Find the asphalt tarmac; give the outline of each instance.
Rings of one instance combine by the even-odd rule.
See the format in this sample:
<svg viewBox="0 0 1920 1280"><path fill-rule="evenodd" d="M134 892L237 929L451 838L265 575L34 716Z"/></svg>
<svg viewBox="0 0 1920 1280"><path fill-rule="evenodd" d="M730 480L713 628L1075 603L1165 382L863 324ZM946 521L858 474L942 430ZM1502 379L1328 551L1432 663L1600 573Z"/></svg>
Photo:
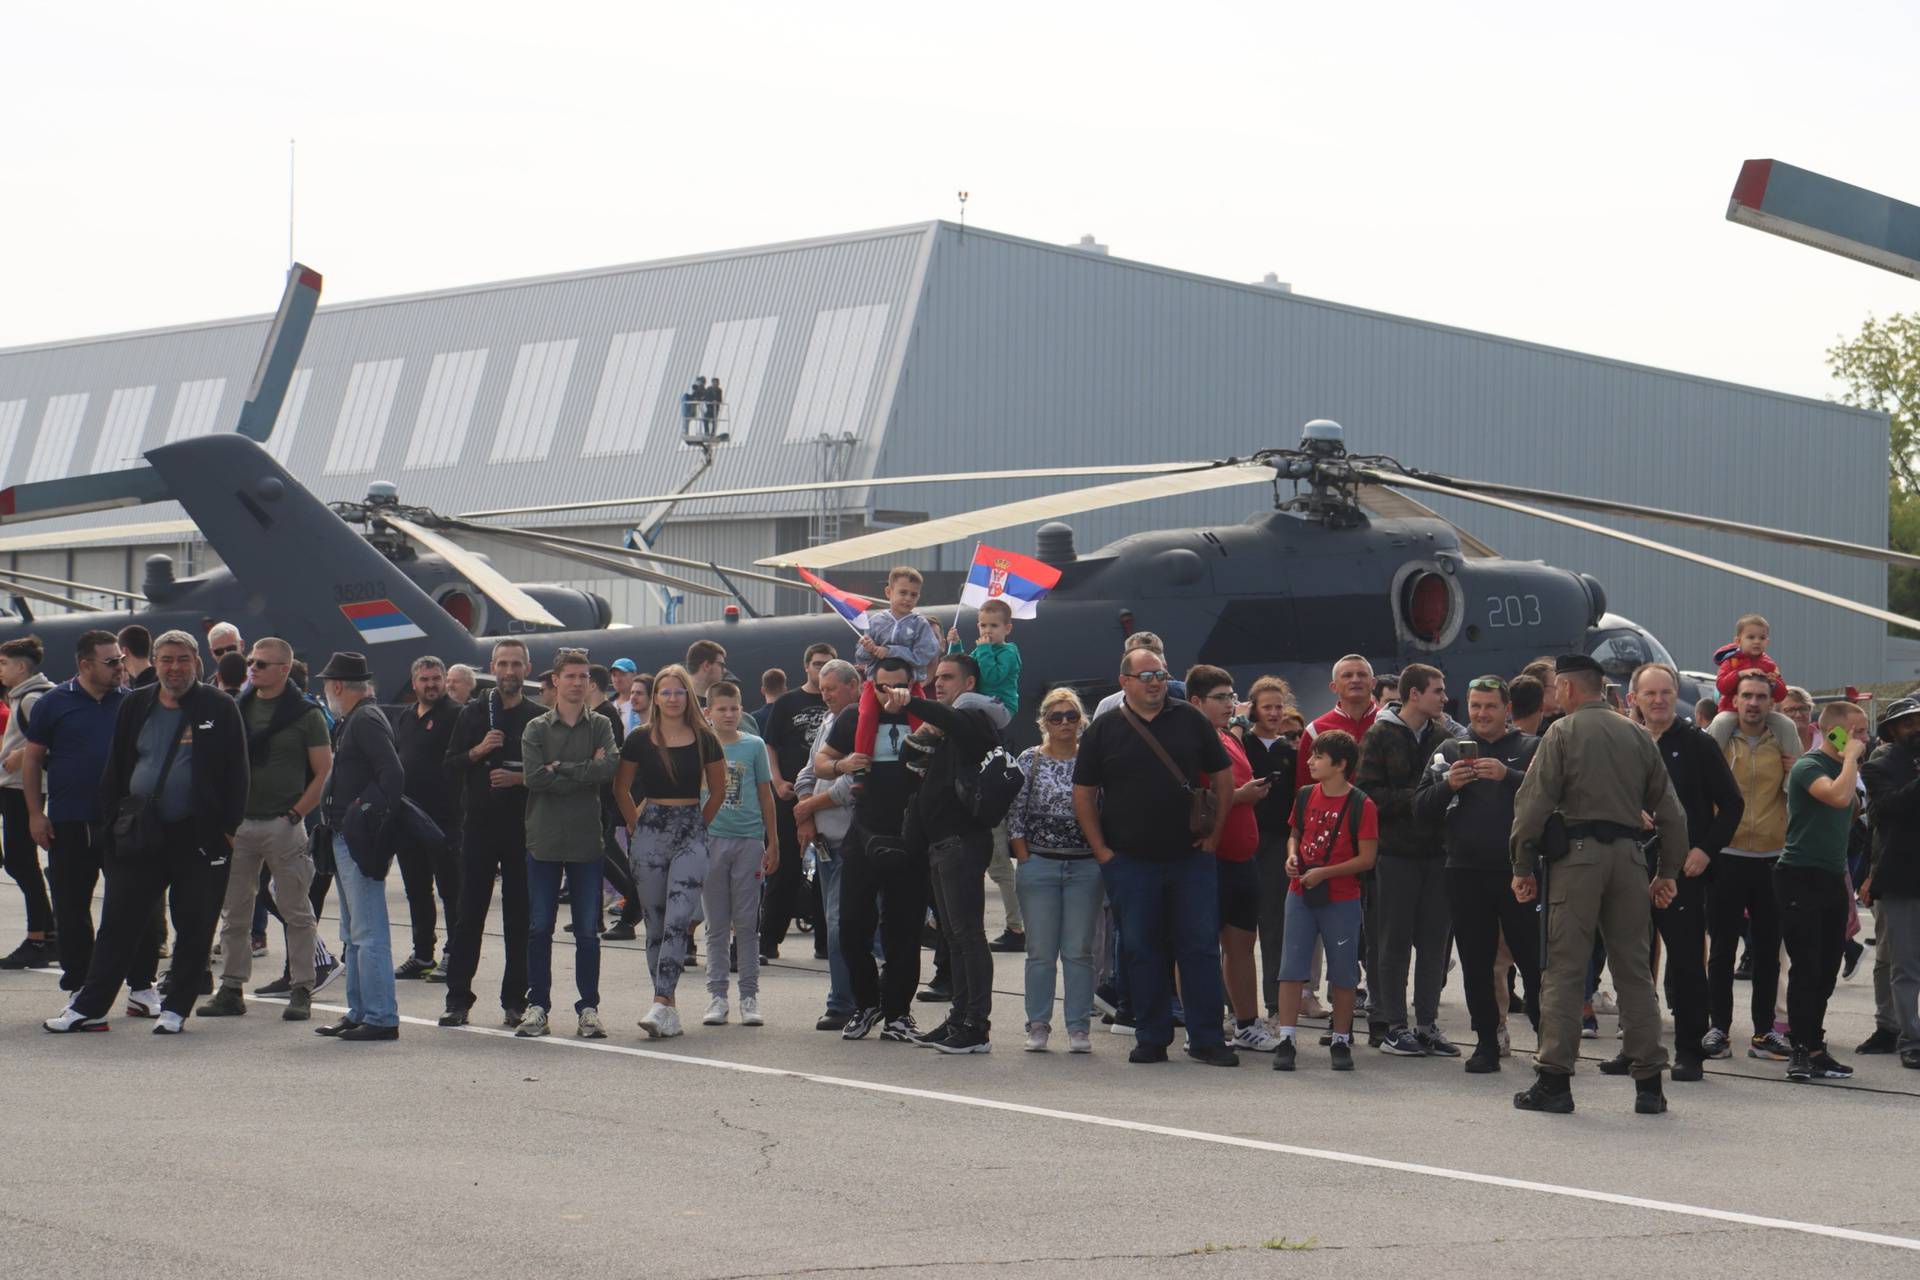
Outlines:
<svg viewBox="0 0 1920 1280"><path fill-rule="evenodd" d="M564 999L550 1040L518 1039L499 1027L489 998L500 973L497 915L483 955L475 1026L440 1030L441 987L403 982L398 1043L337 1044L310 1030L344 1006L343 982L318 996L315 1023L284 1024L273 1001L251 999L244 1019L190 1021L185 1036L166 1038L117 1013L108 1034L51 1036L38 1023L63 1007L55 972L0 972L0 1277L570 1277L973 1276L1397 1276L1786 1274L1912 1277L1920 1272L1920 1072L1849 1052L1871 1029L1871 953L1835 996L1830 1038L1859 1074L1848 1084L1788 1084L1783 1064L1738 1058L1711 1063L1704 1083L1667 1086L1673 1109L1661 1118L1633 1115L1631 1082L1582 1070L1569 1118L1516 1113L1509 1097L1529 1080L1525 1019L1515 1018L1516 1055L1497 1076L1465 1076L1458 1060L1392 1058L1361 1047L1355 1073L1336 1076L1309 1032L1295 1075L1274 1074L1265 1055L1243 1053L1240 1069L1125 1063L1130 1038L1096 1031L1092 1056L1022 1053L1021 956L996 955L995 1051L970 1058L814 1031L827 983L808 936L791 935L761 983L766 1027L702 1027L703 982L683 982L684 1038L650 1042L635 1026L651 991L639 944L605 944L602 989L608 1042L578 1042ZM0 886L0 945L21 936L20 897ZM1442 1028L1468 1039L1457 982L1443 1002ZM388 883L397 955L408 949L398 876ZM556 945L556 991L571 994L571 947ZM1616 1020L1603 1016L1594 1059L1614 1053ZM278 975L278 937L253 983Z"/></svg>

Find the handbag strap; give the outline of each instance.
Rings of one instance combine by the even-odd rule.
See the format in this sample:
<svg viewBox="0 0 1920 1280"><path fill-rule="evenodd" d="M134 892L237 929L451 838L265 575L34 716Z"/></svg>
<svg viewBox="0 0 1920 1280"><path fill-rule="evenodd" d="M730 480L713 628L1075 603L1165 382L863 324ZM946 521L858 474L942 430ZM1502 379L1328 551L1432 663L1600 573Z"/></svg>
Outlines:
<svg viewBox="0 0 1920 1280"><path fill-rule="evenodd" d="M1161 743L1153 736L1148 728L1123 701L1121 709L1126 720L1149 746L1160 760L1173 775L1183 790L1192 792L1192 784Z"/></svg>
<svg viewBox="0 0 1920 1280"><path fill-rule="evenodd" d="M163 757L162 766L151 795L156 798L164 791L164 787L178 752L182 737L191 732L191 723L184 700L179 708L181 719L178 731L172 735ZM160 709L156 695L155 708L156 713Z"/></svg>

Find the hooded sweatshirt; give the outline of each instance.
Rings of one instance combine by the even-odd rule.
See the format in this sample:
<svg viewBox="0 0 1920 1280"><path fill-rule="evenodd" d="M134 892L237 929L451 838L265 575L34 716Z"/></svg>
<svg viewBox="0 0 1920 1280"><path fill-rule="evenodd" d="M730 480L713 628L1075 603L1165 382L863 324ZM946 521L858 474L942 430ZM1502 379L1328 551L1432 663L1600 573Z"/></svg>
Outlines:
<svg viewBox="0 0 1920 1280"><path fill-rule="evenodd" d="M1439 744L1446 739L1444 727L1439 721L1429 721L1418 734L1399 716L1401 703L1395 702L1380 711L1361 743L1360 763L1353 780L1375 803L1380 819L1379 857L1436 858L1442 854L1440 823L1415 815L1413 801L1418 784Z"/></svg>
<svg viewBox="0 0 1920 1280"><path fill-rule="evenodd" d="M1538 738L1510 727L1492 741L1473 736L1482 759L1497 759L1508 767L1506 776L1498 782L1478 778L1457 791L1447 786L1446 775L1468 739L1451 739L1440 742L1418 784L1414 805L1414 815L1422 821L1441 824L1447 867L1510 872L1509 844L1514 813L1514 799L1538 745Z"/></svg>
<svg viewBox="0 0 1920 1280"><path fill-rule="evenodd" d="M4 735L0 735L0 760L25 745L27 731L33 705L41 695L54 687L50 679L37 671L6 692L6 699L9 709ZM20 789L23 785L20 771L0 769L0 787Z"/></svg>

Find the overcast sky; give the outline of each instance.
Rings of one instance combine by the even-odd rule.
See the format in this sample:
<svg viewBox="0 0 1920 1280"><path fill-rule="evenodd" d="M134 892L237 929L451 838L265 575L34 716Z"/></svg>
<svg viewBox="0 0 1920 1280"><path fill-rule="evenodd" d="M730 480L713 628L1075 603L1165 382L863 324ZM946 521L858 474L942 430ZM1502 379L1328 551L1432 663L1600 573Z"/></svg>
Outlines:
<svg viewBox="0 0 1920 1280"><path fill-rule="evenodd" d="M1742 5L1108 5L287 3L8 5L0 14L0 208L0 346L261 312L276 301L287 259L289 138L299 139L296 247L334 302L955 216L965 188L969 224L1060 243L1090 232L1121 256L1248 282L1271 270L1313 296L1806 395L1829 396L1823 349L1870 313L1920 309L1920 284L1727 223L1724 208L1742 159L1770 156L1920 203L1914 4Z"/></svg>

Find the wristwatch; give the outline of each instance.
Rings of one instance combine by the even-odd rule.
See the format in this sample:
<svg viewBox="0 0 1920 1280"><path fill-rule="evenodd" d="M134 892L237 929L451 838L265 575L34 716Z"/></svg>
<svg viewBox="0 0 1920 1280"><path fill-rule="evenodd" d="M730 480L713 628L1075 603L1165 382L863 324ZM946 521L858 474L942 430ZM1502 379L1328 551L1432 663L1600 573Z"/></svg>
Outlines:
<svg viewBox="0 0 1920 1280"><path fill-rule="evenodd" d="M303 825L305 819L296 810L290 809L282 816L290 825L297 826Z"/></svg>

